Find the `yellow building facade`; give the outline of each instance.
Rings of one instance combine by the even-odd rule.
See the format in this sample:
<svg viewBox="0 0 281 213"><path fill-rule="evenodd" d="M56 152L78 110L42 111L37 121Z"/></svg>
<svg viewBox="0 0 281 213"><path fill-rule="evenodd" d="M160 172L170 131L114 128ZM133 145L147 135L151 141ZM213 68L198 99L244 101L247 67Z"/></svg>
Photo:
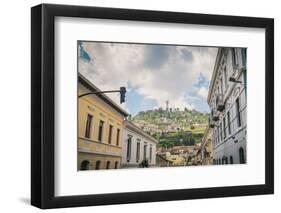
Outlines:
<svg viewBox="0 0 281 213"><path fill-rule="evenodd" d="M100 93L95 95L94 94L88 95L78 98L78 155L77 166L78 170L89 170L112 169L120 169L122 153L123 129L123 121L128 116L127 112L122 109L107 96L104 94ZM78 88L78 96L85 93L101 91L83 76L79 73Z"/></svg>
<svg viewBox="0 0 281 213"><path fill-rule="evenodd" d="M169 155L165 158L169 161L171 161L173 166L184 166L186 165L186 161L187 161L185 157L184 159L184 157L177 154L173 154Z"/></svg>

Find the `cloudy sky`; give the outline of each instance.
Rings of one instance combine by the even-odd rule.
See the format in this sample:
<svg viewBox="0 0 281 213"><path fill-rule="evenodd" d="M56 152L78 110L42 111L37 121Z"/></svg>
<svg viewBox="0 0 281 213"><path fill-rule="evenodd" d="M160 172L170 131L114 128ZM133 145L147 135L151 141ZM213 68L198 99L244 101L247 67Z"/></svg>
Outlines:
<svg viewBox="0 0 281 213"><path fill-rule="evenodd" d="M205 112L209 111L206 98L217 51L218 48L183 46L161 45L134 44L112 43L90 42L78 42L79 54L79 72L89 79L95 85L102 90L108 90L119 89L121 85L127 88L126 101L121 106L134 116L137 112L161 107L165 109L165 103L168 99L170 107L183 109L186 107L190 109L195 109L199 111ZM119 104L119 94L107 94L115 101Z"/></svg>

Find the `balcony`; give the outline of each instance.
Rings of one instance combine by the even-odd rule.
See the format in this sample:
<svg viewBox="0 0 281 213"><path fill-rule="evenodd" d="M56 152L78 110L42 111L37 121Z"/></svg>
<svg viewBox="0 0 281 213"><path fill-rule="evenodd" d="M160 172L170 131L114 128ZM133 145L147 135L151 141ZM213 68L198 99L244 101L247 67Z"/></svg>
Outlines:
<svg viewBox="0 0 281 213"><path fill-rule="evenodd" d="M225 108L225 104L223 98L223 94L218 94L216 98L216 106L218 111L223 111Z"/></svg>
<svg viewBox="0 0 281 213"><path fill-rule="evenodd" d="M218 121L219 120L219 116L217 112L214 112L212 109L211 116L210 122L211 121Z"/></svg>

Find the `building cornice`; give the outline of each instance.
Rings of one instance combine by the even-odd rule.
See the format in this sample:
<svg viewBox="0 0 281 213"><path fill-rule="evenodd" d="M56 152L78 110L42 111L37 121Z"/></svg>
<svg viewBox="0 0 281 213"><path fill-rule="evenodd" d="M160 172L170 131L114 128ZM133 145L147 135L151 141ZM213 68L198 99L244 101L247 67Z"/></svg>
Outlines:
<svg viewBox="0 0 281 213"><path fill-rule="evenodd" d="M208 104L210 105L210 103L211 95L212 95L216 79L218 72L219 67L224 48L219 48L217 54L215 63L212 76L209 88L207 99Z"/></svg>
<svg viewBox="0 0 281 213"><path fill-rule="evenodd" d="M97 93L99 94L95 94L95 96L100 98L104 102L113 108L118 112L124 116L126 117L130 114L124 110L119 106L110 98L106 95L102 93ZM92 92L97 92L102 91L99 89L91 82L84 76L80 73L78 75L78 82L82 84L84 86L89 90Z"/></svg>
<svg viewBox="0 0 281 213"><path fill-rule="evenodd" d="M98 141L93 140L88 138L82 137L78 137L78 139L82 140L88 143L91 143L100 144L116 148L120 148L121 150L121 146L119 144L118 146L113 144L110 144Z"/></svg>
<svg viewBox="0 0 281 213"><path fill-rule="evenodd" d="M78 152L83 153L93 154L107 156L122 157L122 155L120 154L111 153L99 152L86 149L80 148L79 147Z"/></svg>

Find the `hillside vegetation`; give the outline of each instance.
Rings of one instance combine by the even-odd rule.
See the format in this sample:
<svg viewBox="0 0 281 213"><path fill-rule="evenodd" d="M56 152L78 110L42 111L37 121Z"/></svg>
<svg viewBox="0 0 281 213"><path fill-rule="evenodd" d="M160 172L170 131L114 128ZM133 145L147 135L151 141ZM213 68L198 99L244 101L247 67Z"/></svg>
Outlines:
<svg viewBox="0 0 281 213"><path fill-rule="evenodd" d="M183 110L175 109L164 110L160 109L144 111L140 112L135 116L131 118L132 122L151 135L156 138L159 142L159 147L167 147L167 148L178 145L193 145L196 143L200 143L203 136L205 130L208 124L208 118L209 114L187 109Z"/></svg>

